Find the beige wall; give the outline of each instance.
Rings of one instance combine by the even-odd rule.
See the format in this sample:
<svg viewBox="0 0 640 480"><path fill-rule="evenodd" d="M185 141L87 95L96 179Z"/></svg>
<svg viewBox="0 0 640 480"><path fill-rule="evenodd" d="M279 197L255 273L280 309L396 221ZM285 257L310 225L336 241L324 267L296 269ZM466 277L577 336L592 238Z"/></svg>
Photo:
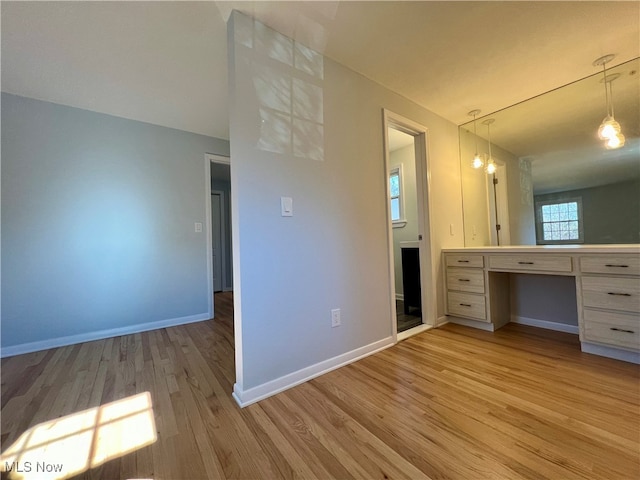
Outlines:
<svg viewBox="0 0 640 480"><path fill-rule="evenodd" d="M391 284L386 185L387 181L383 145L383 108L428 127L433 263L436 270L438 315L444 315L441 248L463 246L457 126L339 64L312 53L236 11L229 22L230 74L230 128L234 253L237 381L234 390L241 403L251 402L390 342L393 338ZM293 197L294 217L280 216L280 196ZM341 308L343 326L331 329L330 309Z"/></svg>

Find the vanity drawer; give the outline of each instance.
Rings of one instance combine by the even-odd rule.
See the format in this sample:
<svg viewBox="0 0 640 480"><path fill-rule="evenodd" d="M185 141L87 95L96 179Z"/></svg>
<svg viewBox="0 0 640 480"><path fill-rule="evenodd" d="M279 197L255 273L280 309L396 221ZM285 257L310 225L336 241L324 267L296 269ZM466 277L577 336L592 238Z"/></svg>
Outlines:
<svg viewBox="0 0 640 480"><path fill-rule="evenodd" d="M572 272L572 259L570 256L550 255L542 254L544 255L493 255L489 256L489 268L499 270L543 271L552 272Z"/></svg>
<svg viewBox="0 0 640 480"><path fill-rule="evenodd" d="M482 295L476 295L467 293L463 293L448 291L448 308L449 314L478 319L486 321L485 297Z"/></svg>
<svg viewBox="0 0 640 480"><path fill-rule="evenodd" d="M477 269L449 268L447 271L447 289L452 290L468 292L481 293L485 293L484 278L484 271Z"/></svg>
<svg viewBox="0 0 640 480"><path fill-rule="evenodd" d="M604 312L586 309L585 308L583 318L583 333L584 341L588 341L606 344L631 349L640 350L640 317L632 315L621 314L610 312Z"/></svg>
<svg viewBox="0 0 640 480"><path fill-rule="evenodd" d="M458 267L473 267L482 268L484 265L484 259L482 255L475 255L467 254L453 255L447 254L445 260L446 266L451 267L457 266Z"/></svg>
<svg viewBox="0 0 640 480"><path fill-rule="evenodd" d="M633 312L640 312L640 279L636 278L612 277L599 277L583 276L581 280L583 305L586 307L592 307Z"/></svg>
<svg viewBox="0 0 640 480"><path fill-rule="evenodd" d="M584 273L600 273L611 274L634 275L640 275L640 255L615 255L610 256L592 256L580 258L580 270Z"/></svg>

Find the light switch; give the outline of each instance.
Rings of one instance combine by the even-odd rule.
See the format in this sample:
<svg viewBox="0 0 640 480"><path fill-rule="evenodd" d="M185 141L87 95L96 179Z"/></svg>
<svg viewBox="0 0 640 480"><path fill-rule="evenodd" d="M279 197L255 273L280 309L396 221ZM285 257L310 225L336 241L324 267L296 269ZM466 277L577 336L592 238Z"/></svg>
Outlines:
<svg viewBox="0 0 640 480"><path fill-rule="evenodd" d="M281 197L281 216L285 217L289 217L293 216L293 199L290 197Z"/></svg>
<svg viewBox="0 0 640 480"><path fill-rule="evenodd" d="M202 227L203 227L202 223L198 222L195 222L194 227L195 225L195 232L197 233L201 233L202 231Z"/></svg>

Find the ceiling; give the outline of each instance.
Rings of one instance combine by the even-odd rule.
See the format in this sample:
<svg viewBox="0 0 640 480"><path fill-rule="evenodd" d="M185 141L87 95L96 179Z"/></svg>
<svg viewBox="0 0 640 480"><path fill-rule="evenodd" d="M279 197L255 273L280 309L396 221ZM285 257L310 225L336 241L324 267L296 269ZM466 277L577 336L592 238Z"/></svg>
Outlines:
<svg viewBox="0 0 640 480"><path fill-rule="evenodd" d="M216 137L228 138L226 19L234 8L246 13L457 124L468 121L467 111L478 108L487 114L594 73L593 59L608 53L616 53L615 65L640 56L639 2L312 2L1 2L2 67L2 91Z"/></svg>

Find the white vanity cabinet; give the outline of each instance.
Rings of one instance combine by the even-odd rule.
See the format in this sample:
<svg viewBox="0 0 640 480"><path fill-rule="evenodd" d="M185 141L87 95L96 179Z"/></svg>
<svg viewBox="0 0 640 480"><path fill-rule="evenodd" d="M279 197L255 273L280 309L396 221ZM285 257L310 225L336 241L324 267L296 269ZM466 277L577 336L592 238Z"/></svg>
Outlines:
<svg viewBox="0 0 640 480"><path fill-rule="evenodd" d="M484 247L443 250L446 292L446 313L451 321L491 331L499 328L510 321L510 274L558 275L575 277L576 297L579 331L582 351L640 363L640 245L604 245L599 246L538 246Z"/></svg>
<svg viewBox="0 0 640 480"><path fill-rule="evenodd" d="M640 353L640 255L593 255L579 257L580 271L579 287L582 309L579 313L581 342L588 344L587 351L591 348L591 344L615 347Z"/></svg>
<svg viewBox="0 0 640 480"><path fill-rule="evenodd" d="M484 257L480 255L459 255L454 254L445 256L447 294L447 313L488 323L485 299L485 288Z"/></svg>

